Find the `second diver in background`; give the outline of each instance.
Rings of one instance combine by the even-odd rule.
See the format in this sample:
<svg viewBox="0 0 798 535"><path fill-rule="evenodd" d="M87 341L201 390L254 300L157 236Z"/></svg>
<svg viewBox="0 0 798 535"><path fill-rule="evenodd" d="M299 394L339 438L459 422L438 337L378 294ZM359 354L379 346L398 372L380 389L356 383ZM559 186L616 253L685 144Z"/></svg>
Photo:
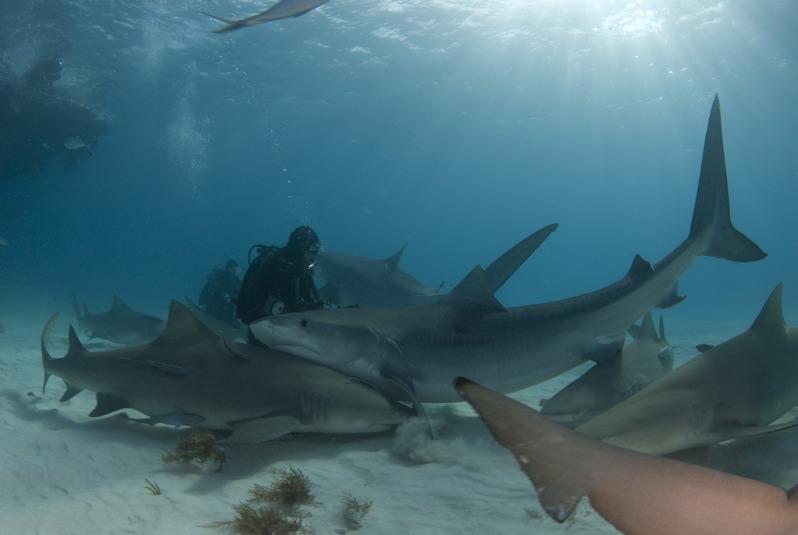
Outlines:
<svg viewBox="0 0 798 535"><path fill-rule="evenodd" d="M235 303L241 288L241 270L239 264L231 258L226 263L223 269L216 268L209 275L199 297L199 305L205 312L226 323L232 325L237 324Z"/></svg>

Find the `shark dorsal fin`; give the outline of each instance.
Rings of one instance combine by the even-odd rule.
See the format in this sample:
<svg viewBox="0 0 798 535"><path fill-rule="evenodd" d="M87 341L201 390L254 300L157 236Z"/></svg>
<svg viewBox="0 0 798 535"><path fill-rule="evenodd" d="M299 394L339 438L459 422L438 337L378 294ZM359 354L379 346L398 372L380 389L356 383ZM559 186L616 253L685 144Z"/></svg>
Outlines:
<svg viewBox="0 0 798 535"><path fill-rule="evenodd" d="M751 330L761 332L779 332L786 333L786 323L783 316L782 302L783 284L779 283L771 293L755 321L751 327Z"/></svg>
<svg viewBox="0 0 798 535"><path fill-rule="evenodd" d="M68 338L68 350L65 358L69 358L87 352L87 351L79 339L74 328L70 325L69 329Z"/></svg>
<svg viewBox="0 0 798 535"><path fill-rule="evenodd" d="M112 303L111 310L126 310L130 308L124 301L123 299L116 294L114 294Z"/></svg>
<svg viewBox="0 0 798 535"><path fill-rule="evenodd" d="M193 315L186 305L172 299L170 306L169 313L166 326L163 332L156 340L151 343L154 345L163 345L189 343L195 343L202 340L215 340L220 337L210 329Z"/></svg>
<svg viewBox="0 0 798 535"><path fill-rule="evenodd" d="M628 271L626 275L627 277L640 275L647 274L653 274L653 269L650 263L646 261L638 254L634 258Z"/></svg>
<svg viewBox="0 0 798 535"><path fill-rule="evenodd" d="M397 270L406 245L405 243L398 251L384 260L389 272L392 272Z"/></svg>
<svg viewBox="0 0 798 535"><path fill-rule="evenodd" d="M645 314L641 326L637 333L635 337L637 339L648 339L658 343L659 339L655 327L652 316L650 311Z"/></svg>
<svg viewBox="0 0 798 535"><path fill-rule="evenodd" d="M659 342L666 345L670 345L667 340L666 338L666 334L664 322L664 318L660 315L659 324Z"/></svg>
<svg viewBox="0 0 798 535"><path fill-rule="evenodd" d="M458 304L480 305L495 310L505 310L502 304L497 300L488 286L485 270L478 264L452 291L438 302L447 305Z"/></svg>

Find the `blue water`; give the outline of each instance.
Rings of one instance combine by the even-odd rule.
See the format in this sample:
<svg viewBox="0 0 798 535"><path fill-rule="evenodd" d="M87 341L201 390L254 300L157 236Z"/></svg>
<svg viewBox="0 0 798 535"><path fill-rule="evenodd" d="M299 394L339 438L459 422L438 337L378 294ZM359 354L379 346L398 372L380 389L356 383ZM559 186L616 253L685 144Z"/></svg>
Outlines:
<svg viewBox="0 0 798 535"><path fill-rule="evenodd" d="M786 282L786 307L798 308L797 250L798 132L798 48L793 29L798 7L792 0L729 1L334 0L306 16L221 35L210 33L218 24L195 12L199 8L222 15L245 16L264 8L262 3L222 1L42 1L27 3L6 1L0 20L4 62L23 70L40 41L60 35L65 74L87 93L87 103L110 119L109 131L77 171L52 170L44 176L0 182L0 234L12 244L0 250L0 287L8 299L64 303L74 290L99 309L117 292L139 306L164 314L168 298L196 295L208 271L232 256L243 262L252 243L283 243L290 229L303 222L315 226L327 250L385 257L408 242L402 266L427 284L452 286L476 263L486 264L521 237L553 221L562 226L499 294L508 305L540 302L591 290L621 277L636 252L655 262L687 236L707 118L714 93L721 98L733 221L771 256L755 265L700 258L680 284L689 297L676 314L734 314L749 321L777 281Z"/></svg>

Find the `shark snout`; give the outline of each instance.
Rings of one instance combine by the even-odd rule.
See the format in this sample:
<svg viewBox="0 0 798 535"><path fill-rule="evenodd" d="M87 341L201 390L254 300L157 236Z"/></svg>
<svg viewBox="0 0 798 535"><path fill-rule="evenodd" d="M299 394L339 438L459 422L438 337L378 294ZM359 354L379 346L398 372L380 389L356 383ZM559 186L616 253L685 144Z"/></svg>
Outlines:
<svg viewBox="0 0 798 535"><path fill-rule="evenodd" d="M317 360L321 353L319 349L308 337L302 336L293 329L289 327L278 325L266 319L251 323L250 327L250 331L253 337L270 348L275 350L282 351L302 357Z"/></svg>

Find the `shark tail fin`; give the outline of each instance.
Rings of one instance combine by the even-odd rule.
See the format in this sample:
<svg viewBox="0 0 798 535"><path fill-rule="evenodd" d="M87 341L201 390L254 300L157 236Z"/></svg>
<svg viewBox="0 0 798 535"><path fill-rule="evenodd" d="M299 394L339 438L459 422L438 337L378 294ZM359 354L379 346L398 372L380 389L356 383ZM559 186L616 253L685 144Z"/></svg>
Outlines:
<svg viewBox="0 0 798 535"><path fill-rule="evenodd" d="M51 317L46 324L40 337L41 346L42 362L44 378L43 381L42 392L44 393L48 380L51 375L49 371L50 364L53 359L47 348L50 334L60 314L56 313L51 316Z"/></svg>
<svg viewBox="0 0 798 535"><path fill-rule="evenodd" d="M552 422L536 411L518 402L459 376L454 382L455 389L475 410L498 442L511 451L521 467L537 489L540 503L549 516L561 524L571 515L581 498L590 492L592 470L595 460L585 437Z"/></svg>
<svg viewBox="0 0 798 535"><path fill-rule="evenodd" d="M719 99L716 94L711 111L705 141L698 189L690 232L690 238L697 238L709 232L709 240L706 248L701 254L739 262L746 262L760 260L766 256L759 246L733 226L730 216L729 197L724 150L723 145Z"/></svg>

